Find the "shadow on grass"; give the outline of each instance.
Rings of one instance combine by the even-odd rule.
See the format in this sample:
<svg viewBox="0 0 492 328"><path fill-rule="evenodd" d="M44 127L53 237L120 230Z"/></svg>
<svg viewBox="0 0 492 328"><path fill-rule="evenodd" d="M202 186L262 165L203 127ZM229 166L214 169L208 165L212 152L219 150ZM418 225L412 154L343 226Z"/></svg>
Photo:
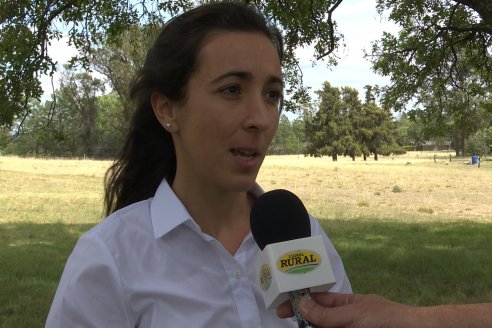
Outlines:
<svg viewBox="0 0 492 328"><path fill-rule="evenodd" d="M492 225L472 222L452 223L404 223L391 221L366 220L320 220L341 256L355 293L376 293L397 301L415 305L428 305L448 303L461 303L492 302L492 281L489 276L492 271Z"/></svg>
<svg viewBox="0 0 492 328"><path fill-rule="evenodd" d="M341 255L355 293L377 293L394 300L408 304L423 305L450 303L463 303L492 301L492 281L489 276L492 271L492 224L468 223L406 223L365 219L351 220L320 220ZM0 327L43 327L57 285L67 258L79 237L93 225L81 225L12 223L0 225Z"/></svg>
<svg viewBox="0 0 492 328"><path fill-rule="evenodd" d="M0 224L0 327L43 327L59 280L66 261L76 242L80 236L92 226L88 224L78 225L21 223Z"/></svg>

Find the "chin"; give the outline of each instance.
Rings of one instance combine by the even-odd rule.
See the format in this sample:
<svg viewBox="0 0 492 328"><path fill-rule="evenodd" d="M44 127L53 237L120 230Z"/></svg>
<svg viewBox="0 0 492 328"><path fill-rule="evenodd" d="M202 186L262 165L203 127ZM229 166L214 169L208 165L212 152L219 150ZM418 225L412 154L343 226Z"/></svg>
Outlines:
<svg viewBox="0 0 492 328"><path fill-rule="evenodd" d="M228 187L227 189L231 191L238 192L247 192L252 189L256 182L256 178L257 174L253 175L251 175L238 177L231 180L227 183Z"/></svg>

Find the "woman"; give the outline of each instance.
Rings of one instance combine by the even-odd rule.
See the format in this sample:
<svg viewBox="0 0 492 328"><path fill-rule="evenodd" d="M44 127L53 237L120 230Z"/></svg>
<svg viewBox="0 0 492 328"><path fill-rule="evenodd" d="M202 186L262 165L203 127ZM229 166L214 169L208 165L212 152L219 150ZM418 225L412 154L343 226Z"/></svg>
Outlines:
<svg viewBox="0 0 492 328"><path fill-rule="evenodd" d="M255 180L278 124L283 88L281 68L282 40L277 30L268 26L260 14L240 4L218 3L199 7L172 19L165 27L148 53L144 66L133 83L131 94L135 98L137 107L128 137L119 159L108 172L106 182L106 206L109 216L80 239L66 265L47 322L49 327L296 327L294 320L278 318L274 311L266 311L259 289L253 264L259 250L250 232L249 214L252 203L262 192ZM339 256L317 222L312 219L312 233L323 235L337 280L333 291L352 292Z"/></svg>

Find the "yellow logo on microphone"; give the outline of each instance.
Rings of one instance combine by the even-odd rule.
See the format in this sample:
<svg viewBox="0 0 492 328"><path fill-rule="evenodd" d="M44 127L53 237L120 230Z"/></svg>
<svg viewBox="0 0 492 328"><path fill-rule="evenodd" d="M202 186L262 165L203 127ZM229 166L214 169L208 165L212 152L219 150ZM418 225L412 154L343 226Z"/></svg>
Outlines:
<svg viewBox="0 0 492 328"><path fill-rule="evenodd" d="M291 252L284 255L278 260L277 265L278 269L285 273L292 274L303 274L311 271L315 269L320 265L321 261L320 255L312 251L306 250L299 250Z"/></svg>
<svg viewBox="0 0 492 328"><path fill-rule="evenodd" d="M270 269L268 265L264 264L261 268L259 274L259 280L261 288L266 291L267 290L268 290L271 285L272 279L272 277Z"/></svg>

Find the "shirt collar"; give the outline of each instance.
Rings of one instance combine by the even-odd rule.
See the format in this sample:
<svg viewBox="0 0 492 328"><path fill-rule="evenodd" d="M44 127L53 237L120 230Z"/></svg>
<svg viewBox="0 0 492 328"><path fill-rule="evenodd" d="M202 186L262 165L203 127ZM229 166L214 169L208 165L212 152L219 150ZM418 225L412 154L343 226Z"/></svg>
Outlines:
<svg viewBox="0 0 492 328"><path fill-rule="evenodd" d="M184 205L175 194L165 179L163 179L158 188L150 204L150 212L155 240L163 236L175 228L184 223L189 222L195 225L196 224L187 210ZM249 192L255 199L264 193L263 189L256 183Z"/></svg>
<svg viewBox="0 0 492 328"><path fill-rule="evenodd" d="M190 215L183 204L175 194L165 179L160 184L151 202L150 209L151 219L154 232L154 237L157 239L161 237L181 224L191 219Z"/></svg>

